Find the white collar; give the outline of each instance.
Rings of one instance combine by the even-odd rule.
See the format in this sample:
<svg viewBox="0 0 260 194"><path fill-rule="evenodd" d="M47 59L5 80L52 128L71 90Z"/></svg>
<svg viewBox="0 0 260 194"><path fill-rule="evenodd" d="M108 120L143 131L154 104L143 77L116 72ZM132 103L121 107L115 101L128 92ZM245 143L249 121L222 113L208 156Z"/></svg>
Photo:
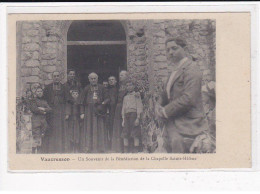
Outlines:
<svg viewBox="0 0 260 194"><path fill-rule="evenodd" d="M175 71L179 69L182 65L188 61L188 57L185 57L179 61L178 64L177 64L171 68L173 69L171 70Z"/></svg>

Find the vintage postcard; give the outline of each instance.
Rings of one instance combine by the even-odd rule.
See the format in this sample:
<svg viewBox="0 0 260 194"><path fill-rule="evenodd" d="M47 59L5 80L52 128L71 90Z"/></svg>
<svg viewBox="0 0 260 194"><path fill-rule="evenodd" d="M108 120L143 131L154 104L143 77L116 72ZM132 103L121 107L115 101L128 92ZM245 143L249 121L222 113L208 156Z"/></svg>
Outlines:
<svg viewBox="0 0 260 194"><path fill-rule="evenodd" d="M235 13L142 13L120 14L8 14L8 50L9 150L9 170L17 171L22 170L89 170L112 169L201 169L224 168L251 168L251 81L250 73L251 21L250 12Z"/></svg>

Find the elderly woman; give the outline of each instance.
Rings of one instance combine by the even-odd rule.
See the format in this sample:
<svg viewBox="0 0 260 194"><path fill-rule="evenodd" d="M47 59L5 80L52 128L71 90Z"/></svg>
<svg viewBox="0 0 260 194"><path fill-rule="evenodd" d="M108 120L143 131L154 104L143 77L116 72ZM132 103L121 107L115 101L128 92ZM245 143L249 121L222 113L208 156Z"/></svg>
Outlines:
<svg viewBox="0 0 260 194"><path fill-rule="evenodd" d="M81 138L80 145L82 152L95 153L101 153L106 151L107 143L107 132L104 127L104 116L102 111L106 103L110 100L108 100L105 88L100 84L98 84L98 75L95 73L90 73L88 77L89 79L90 85L86 86L82 92L80 96L79 102L80 106L80 118L84 120L83 128L81 134Z"/></svg>
<svg viewBox="0 0 260 194"><path fill-rule="evenodd" d="M121 71L119 75L120 82L119 83L119 89L117 98L117 102L114 117L113 127L112 146L112 152L121 153L123 152L123 141L121 137L122 129L122 106L124 97L127 93L126 85L127 77L127 71Z"/></svg>

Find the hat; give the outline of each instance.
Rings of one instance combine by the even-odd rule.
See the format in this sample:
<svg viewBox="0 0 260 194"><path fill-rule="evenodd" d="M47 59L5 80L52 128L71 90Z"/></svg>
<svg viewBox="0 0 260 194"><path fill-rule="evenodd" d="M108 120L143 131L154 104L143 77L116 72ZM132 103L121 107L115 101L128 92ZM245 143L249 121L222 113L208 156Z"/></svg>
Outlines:
<svg viewBox="0 0 260 194"><path fill-rule="evenodd" d="M107 108L105 104L100 104L96 103L94 106L94 111L96 115L101 116L105 116L107 112Z"/></svg>

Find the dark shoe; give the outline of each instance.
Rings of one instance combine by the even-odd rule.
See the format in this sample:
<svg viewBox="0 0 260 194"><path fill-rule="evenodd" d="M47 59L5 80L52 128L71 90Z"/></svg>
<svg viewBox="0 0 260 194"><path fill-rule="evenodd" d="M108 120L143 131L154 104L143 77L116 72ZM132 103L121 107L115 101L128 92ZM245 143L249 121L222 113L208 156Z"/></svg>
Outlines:
<svg viewBox="0 0 260 194"><path fill-rule="evenodd" d="M129 147L128 146L124 146L124 153L129 153Z"/></svg>

